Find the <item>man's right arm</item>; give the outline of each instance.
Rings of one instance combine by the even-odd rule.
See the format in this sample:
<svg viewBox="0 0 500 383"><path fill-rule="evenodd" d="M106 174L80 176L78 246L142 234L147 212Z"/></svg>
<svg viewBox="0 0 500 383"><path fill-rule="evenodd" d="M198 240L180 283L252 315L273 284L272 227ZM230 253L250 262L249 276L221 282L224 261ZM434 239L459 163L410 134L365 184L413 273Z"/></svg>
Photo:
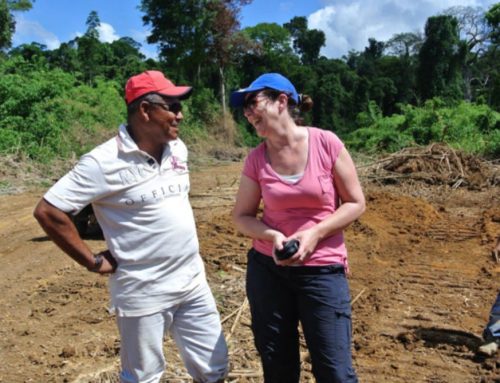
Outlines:
<svg viewBox="0 0 500 383"><path fill-rule="evenodd" d="M41 199L34 211L34 216L52 241L67 254L77 262L88 269L102 274L111 273L114 271L115 265L111 265L109 258L110 255L108 251L101 253L104 257L101 265L96 265L96 258L90 249L81 238L72 220L66 213L52 205L44 199Z"/></svg>

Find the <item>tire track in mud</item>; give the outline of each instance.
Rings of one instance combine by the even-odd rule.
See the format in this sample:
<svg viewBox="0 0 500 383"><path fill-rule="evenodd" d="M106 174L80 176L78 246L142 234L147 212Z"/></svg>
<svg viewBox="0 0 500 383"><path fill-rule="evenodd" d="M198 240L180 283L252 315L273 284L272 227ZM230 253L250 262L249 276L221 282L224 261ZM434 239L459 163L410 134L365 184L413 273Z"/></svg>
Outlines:
<svg viewBox="0 0 500 383"><path fill-rule="evenodd" d="M369 295L354 308L354 330L355 356L359 374L365 382L461 382L498 381L498 361L478 358L474 353L481 341L480 334L487 318L490 302L498 287L498 281L487 271L491 266L481 240L484 217L480 208L473 216L465 217L461 214L454 214L451 208L439 211L426 202L409 204L407 217L385 221L379 217L399 217L390 210L399 211L406 197L388 196L377 194L373 198L379 202L374 210L361 218L361 226L369 226L370 230L364 230L375 249L360 263L354 263L352 267L356 270L353 280L369 286ZM381 264L385 270L372 272L374 264ZM413 224L410 217L419 217ZM358 228L358 235L364 231ZM500 226L495 229L500 234ZM483 209L488 209L487 203Z"/></svg>

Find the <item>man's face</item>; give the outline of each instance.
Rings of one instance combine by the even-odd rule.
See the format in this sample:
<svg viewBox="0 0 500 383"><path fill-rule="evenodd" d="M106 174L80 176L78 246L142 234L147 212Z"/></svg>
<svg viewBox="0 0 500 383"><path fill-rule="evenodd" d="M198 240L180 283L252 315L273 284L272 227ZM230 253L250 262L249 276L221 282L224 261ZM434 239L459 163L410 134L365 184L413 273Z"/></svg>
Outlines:
<svg viewBox="0 0 500 383"><path fill-rule="evenodd" d="M150 114L151 121L156 122L160 129L157 134L164 137L166 141L169 141L177 139L179 135L179 125L183 118L181 102L178 99L158 97L158 101L147 101L151 108Z"/></svg>

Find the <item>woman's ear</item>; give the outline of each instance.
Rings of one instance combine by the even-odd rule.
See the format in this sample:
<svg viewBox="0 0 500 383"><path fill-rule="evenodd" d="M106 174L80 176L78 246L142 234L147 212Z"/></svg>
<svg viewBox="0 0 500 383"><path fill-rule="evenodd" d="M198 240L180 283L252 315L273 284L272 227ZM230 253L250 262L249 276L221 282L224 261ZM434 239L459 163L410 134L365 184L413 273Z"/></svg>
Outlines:
<svg viewBox="0 0 500 383"><path fill-rule="evenodd" d="M278 107L279 107L279 111L280 113L288 109L288 97L286 94L282 93L278 96L278 97L277 101L279 102Z"/></svg>

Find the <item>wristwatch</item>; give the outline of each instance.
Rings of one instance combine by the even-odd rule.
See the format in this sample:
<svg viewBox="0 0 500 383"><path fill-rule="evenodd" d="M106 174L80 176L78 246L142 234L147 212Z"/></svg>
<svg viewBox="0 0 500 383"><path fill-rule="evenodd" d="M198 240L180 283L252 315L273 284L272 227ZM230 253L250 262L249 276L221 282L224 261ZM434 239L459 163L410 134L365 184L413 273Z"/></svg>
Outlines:
<svg viewBox="0 0 500 383"><path fill-rule="evenodd" d="M91 267L87 267L88 271L94 272L98 272L103 262L104 257L103 256L103 255L99 253L100 254L94 255L94 265Z"/></svg>

